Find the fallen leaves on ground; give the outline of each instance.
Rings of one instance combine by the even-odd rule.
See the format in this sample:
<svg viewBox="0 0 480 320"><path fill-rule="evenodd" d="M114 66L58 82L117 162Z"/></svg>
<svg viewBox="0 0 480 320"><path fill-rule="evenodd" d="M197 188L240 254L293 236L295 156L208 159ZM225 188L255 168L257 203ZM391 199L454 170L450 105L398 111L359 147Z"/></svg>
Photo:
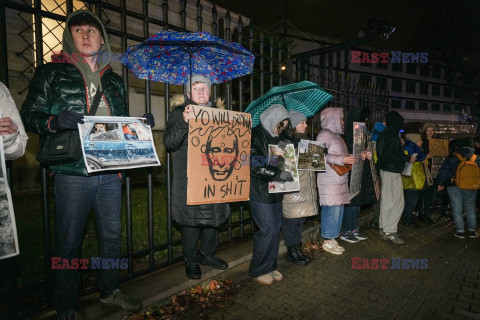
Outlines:
<svg viewBox="0 0 480 320"><path fill-rule="evenodd" d="M126 317L125 320L147 320L170 319L208 319L207 314L217 309L224 307L226 303L232 300L239 286L235 284L233 280L212 280L208 285L202 286L197 285L172 296L168 302L158 307L151 307L147 312Z"/></svg>
<svg viewBox="0 0 480 320"><path fill-rule="evenodd" d="M323 250L322 248L322 244L318 241L308 241L302 249L303 253L306 255L310 258L311 258L313 254Z"/></svg>

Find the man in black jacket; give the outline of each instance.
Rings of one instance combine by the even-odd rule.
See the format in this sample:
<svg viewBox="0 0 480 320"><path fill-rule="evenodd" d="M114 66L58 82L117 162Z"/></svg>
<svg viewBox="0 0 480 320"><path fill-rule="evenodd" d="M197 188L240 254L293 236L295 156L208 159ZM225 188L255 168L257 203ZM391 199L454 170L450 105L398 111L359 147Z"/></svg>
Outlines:
<svg viewBox="0 0 480 320"><path fill-rule="evenodd" d="M404 242L397 234L397 228L404 206L403 186L401 176L407 162L414 162L417 157L410 157L404 153L398 133L402 129L404 119L397 111L390 111L386 117L386 128L380 134L377 141L378 168L380 169L381 187L380 209L379 228L384 240L390 241L396 244L403 244Z"/></svg>

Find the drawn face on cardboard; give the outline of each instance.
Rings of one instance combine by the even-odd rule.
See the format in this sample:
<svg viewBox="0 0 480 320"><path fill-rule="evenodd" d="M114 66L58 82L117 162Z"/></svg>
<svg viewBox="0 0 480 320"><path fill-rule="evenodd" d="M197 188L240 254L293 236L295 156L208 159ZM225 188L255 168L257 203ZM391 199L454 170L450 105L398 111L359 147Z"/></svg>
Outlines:
<svg viewBox="0 0 480 320"><path fill-rule="evenodd" d="M210 174L215 181L223 181L229 178L233 171L237 162L239 151L238 139L234 132L226 127L213 130L209 137L205 146L205 152L208 163Z"/></svg>

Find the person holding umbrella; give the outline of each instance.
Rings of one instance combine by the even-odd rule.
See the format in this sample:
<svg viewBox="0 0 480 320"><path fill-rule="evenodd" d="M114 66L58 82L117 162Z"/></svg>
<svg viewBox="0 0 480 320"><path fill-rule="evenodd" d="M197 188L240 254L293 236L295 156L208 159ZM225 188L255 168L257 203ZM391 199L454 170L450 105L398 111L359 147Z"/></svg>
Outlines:
<svg viewBox="0 0 480 320"><path fill-rule="evenodd" d="M227 269L228 265L225 261L215 256L217 244L217 228L229 218L230 208L228 204L224 203L196 205L187 205L187 195L186 190L188 181L187 172L188 144L188 124L190 113L193 112L192 105L202 105L214 108L218 105L210 99L211 81L204 76L194 73L185 85L185 96L177 96L172 98L171 106L175 108L171 111L164 136L164 143L167 151L173 152L174 157L173 172L172 209L173 219L182 226L182 245L185 261L186 275L191 279L201 279L201 270L199 264L210 266L217 269ZM201 235L202 242L201 250L198 252L197 243Z"/></svg>
<svg viewBox="0 0 480 320"><path fill-rule="evenodd" d="M282 230L287 251L286 260L298 265L304 266L311 262L303 253L301 249L302 243L302 232L306 217L318 215L317 192L316 188L315 175L314 171L299 170L300 191L296 192L288 193L284 195L283 204L283 211ZM293 130L295 147L298 148L298 143L300 139L308 139L306 131L307 127L307 117L301 112L294 110L289 110L290 126Z"/></svg>

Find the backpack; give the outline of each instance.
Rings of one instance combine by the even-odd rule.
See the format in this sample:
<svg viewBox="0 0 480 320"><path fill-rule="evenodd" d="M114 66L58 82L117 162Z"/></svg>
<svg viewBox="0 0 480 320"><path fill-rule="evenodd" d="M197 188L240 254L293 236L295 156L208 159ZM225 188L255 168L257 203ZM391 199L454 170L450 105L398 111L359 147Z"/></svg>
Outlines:
<svg viewBox="0 0 480 320"><path fill-rule="evenodd" d="M459 153L455 152L454 155L461 161L457 168L454 179L456 185L459 189L468 190L476 190L480 189L480 169L475 161L477 159L475 154L468 160L460 155Z"/></svg>

